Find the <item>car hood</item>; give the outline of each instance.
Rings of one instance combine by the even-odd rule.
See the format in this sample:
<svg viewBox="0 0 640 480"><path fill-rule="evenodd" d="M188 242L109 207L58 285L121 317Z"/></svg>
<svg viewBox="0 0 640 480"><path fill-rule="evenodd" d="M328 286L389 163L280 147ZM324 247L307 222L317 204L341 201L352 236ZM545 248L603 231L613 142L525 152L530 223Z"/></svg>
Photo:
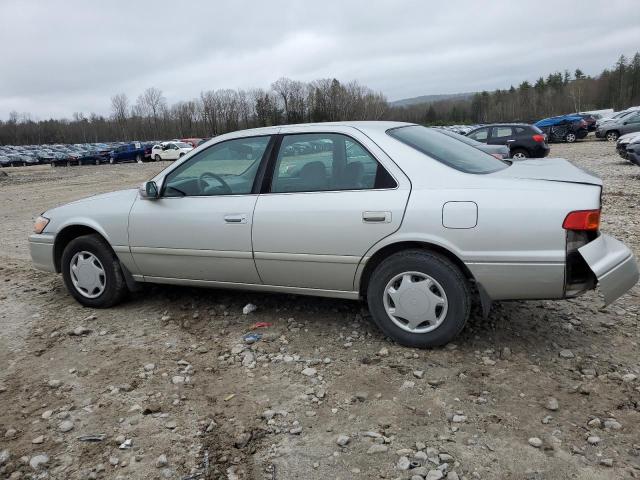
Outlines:
<svg viewBox="0 0 640 480"><path fill-rule="evenodd" d="M106 200L110 200L129 199L134 200L138 192L138 189L127 189L100 194L99 194L84 198L69 203L68 205L72 205L86 202L90 202Z"/></svg>
<svg viewBox="0 0 640 480"><path fill-rule="evenodd" d="M557 158L548 158L544 159L532 159L524 161L515 162L507 168L491 174L492 176L504 178L511 178L576 183L602 186L602 180L599 178L575 166L565 159Z"/></svg>

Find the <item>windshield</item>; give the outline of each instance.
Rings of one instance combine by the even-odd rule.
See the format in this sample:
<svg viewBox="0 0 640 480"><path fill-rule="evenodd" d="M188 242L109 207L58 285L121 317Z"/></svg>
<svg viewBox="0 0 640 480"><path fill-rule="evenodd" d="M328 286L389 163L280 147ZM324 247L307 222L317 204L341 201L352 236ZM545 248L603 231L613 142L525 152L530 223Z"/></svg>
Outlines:
<svg viewBox="0 0 640 480"><path fill-rule="evenodd" d="M490 173L507 168L509 164L446 135L442 135L433 129L417 126L398 127L387 131L389 135L398 140L448 166L466 173L483 174Z"/></svg>

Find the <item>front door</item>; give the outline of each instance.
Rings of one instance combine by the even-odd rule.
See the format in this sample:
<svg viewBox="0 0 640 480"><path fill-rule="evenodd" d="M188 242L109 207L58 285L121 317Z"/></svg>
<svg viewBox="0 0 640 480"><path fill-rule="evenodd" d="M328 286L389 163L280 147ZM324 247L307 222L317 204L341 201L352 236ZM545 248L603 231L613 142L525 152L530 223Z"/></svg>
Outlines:
<svg viewBox="0 0 640 480"><path fill-rule="evenodd" d="M410 191L410 183L388 157L365 136L355 129L348 127L326 127L327 133L306 133L310 129L303 127L289 127L281 132L283 136L279 150L270 171L271 178L268 191L259 196L254 215L253 240L255 263L264 284L328 290L353 291L354 277L359 262L370 247L399 228Z"/></svg>
<svg viewBox="0 0 640 480"><path fill-rule="evenodd" d="M239 283L260 283L253 259L251 244L251 232L257 195L254 184L260 164L270 141L270 135L228 140L215 144L193 156L170 172L164 179L160 198L154 200L138 198L131 209L129 220L129 242L132 254L140 273L146 277L216 281Z"/></svg>

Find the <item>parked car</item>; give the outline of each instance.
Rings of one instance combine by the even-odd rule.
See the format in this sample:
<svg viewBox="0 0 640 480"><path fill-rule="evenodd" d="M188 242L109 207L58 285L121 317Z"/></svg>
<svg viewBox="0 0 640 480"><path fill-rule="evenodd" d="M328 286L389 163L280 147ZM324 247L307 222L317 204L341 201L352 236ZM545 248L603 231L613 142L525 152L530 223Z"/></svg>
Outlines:
<svg viewBox="0 0 640 480"><path fill-rule="evenodd" d="M201 138L184 138L186 139L182 139L179 141L190 145L194 148L196 148L200 143L203 139Z"/></svg>
<svg viewBox="0 0 640 480"><path fill-rule="evenodd" d="M599 115L595 114L585 113L577 113L575 114L571 114L581 118L585 121L588 132L595 132L596 128L596 123L599 118L600 118Z"/></svg>
<svg viewBox="0 0 640 480"><path fill-rule="evenodd" d="M630 140L626 145L626 154L624 158L628 159L630 161L636 165L640 167L640 133L634 137L630 139Z"/></svg>
<svg viewBox="0 0 640 480"><path fill-rule="evenodd" d="M151 152L151 156L155 161L166 160L177 160L195 148L190 144L178 141L173 141L171 142L164 142L153 146Z"/></svg>
<svg viewBox="0 0 640 480"><path fill-rule="evenodd" d="M602 180L561 159L506 163L450 137L418 125L395 122L342 122L260 128L221 135L176 161L139 188L94 196L46 211L37 220L28 242L35 267L61 273L69 293L84 306L98 308L114 306L142 282L293 293L351 299L366 299L373 319L384 333L407 347L428 347L446 344L462 330L469 315L473 291L477 291L486 315L493 300L570 298L599 286L608 305L638 282L638 266L629 247L600 231ZM331 143L331 149L297 155L282 155L289 145L305 143ZM357 144L357 158L347 154ZM245 151L260 152L246 158Z"/></svg>
<svg viewBox="0 0 640 480"><path fill-rule="evenodd" d="M500 159L508 159L510 156L510 149L505 145L488 145L477 141L464 135L447 130L435 128L435 131L456 139L476 148L488 154Z"/></svg>
<svg viewBox="0 0 640 480"><path fill-rule="evenodd" d="M558 142L563 141L568 143L572 143L580 139L585 138L588 134L587 122L580 115L562 115L548 118L538 121L534 125L542 130L545 134L550 142Z"/></svg>
<svg viewBox="0 0 640 480"><path fill-rule="evenodd" d="M11 159L6 155L0 155L0 167L7 167L11 166Z"/></svg>
<svg viewBox="0 0 640 480"><path fill-rule="evenodd" d="M140 142L132 142L119 146L111 151L109 155L109 163L113 164L125 162L135 162L140 163L151 158L151 146Z"/></svg>
<svg viewBox="0 0 640 480"><path fill-rule="evenodd" d="M547 143L545 134L538 128L532 125L526 124L493 124L483 126L470 131L467 136L479 142L491 145L505 145L509 147L511 158L518 160L529 158L541 158L546 157L549 153L550 149Z"/></svg>
<svg viewBox="0 0 640 480"><path fill-rule="evenodd" d="M637 137L640 141L640 133L635 132L633 133L626 134L619 137L616 143L616 150L619 155L624 159L628 159L627 151L627 147L629 143L633 142Z"/></svg>
<svg viewBox="0 0 640 480"><path fill-rule="evenodd" d="M596 137L605 139L612 142L616 141L622 135L635 132L640 132L640 110L633 110L624 115L603 124L599 124L596 130Z"/></svg>

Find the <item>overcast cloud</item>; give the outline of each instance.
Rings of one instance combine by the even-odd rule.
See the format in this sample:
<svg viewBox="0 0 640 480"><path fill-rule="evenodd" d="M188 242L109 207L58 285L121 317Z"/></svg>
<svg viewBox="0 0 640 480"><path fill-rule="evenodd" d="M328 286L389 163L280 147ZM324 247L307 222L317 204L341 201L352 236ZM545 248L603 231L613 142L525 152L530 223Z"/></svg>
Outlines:
<svg viewBox="0 0 640 480"><path fill-rule="evenodd" d="M328 77L358 81L385 94L391 100L427 94L453 93L502 88L558 70L579 68L592 75L611 65L620 54L631 55L640 48L640 11L637 0L547 2L493 1L315 1L174 1L0 0L0 118L6 119L11 110L31 113L34 118L70 117L73 112L109 114L111 95L124 91L132 102L147 87L154 86L162 90L169 102L190 99L207 89L267 87L281 75L304 81Z"/></svg>

